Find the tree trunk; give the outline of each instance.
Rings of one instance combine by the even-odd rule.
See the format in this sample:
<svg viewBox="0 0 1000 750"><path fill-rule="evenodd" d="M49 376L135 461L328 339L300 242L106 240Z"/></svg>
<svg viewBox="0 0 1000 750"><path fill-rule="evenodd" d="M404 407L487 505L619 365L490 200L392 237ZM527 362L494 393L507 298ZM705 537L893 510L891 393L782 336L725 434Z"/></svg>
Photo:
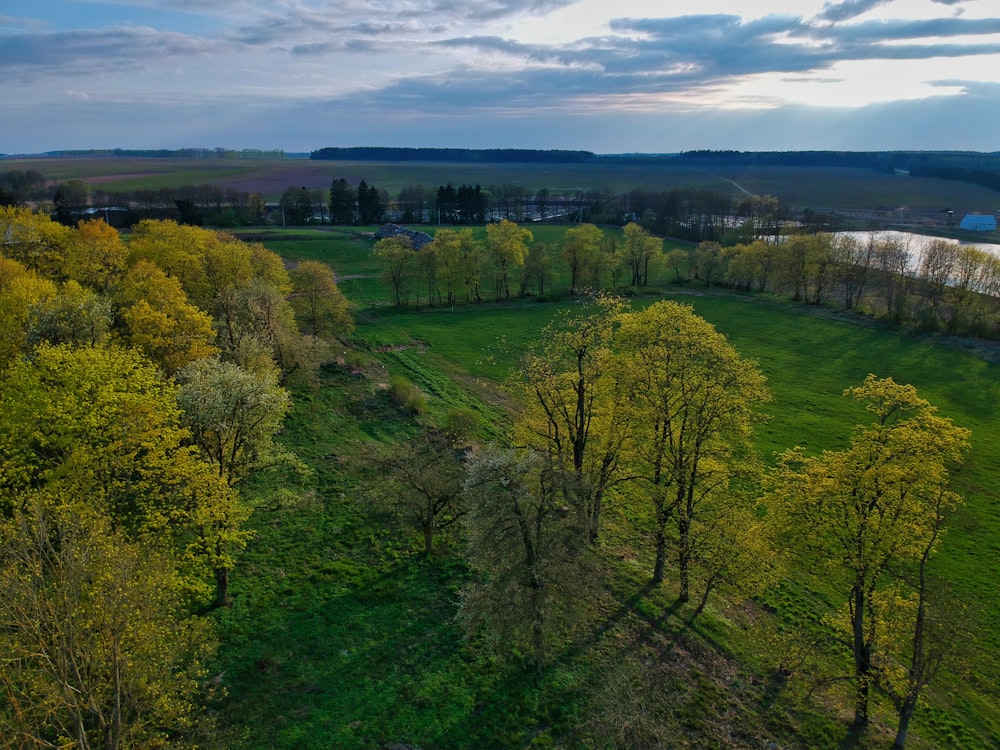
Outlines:
<svg viewBox="0 0 1000 750"><path fill-rule="evenodd" d="M215 600L212 607L216 608L229 607L232 603L228 594L229 574L229 569L224 567L215 568L216 592Z"/></svg>
<svg viewBox="0 0 1000 750"><path fill-rule="evenodd" d="M909 725L915 711L917 700L915 696L913 698L907 697L903 702L899 710L899 719L897 731L893 746L895 748L902 750L905 746L907 738Z"/></svg>
<svg viewBox="0 0 1000 750"><path fill-rule="evenodd" d="M678 600L683 603L689 601L690 595L689 571L691 562L690 539L690 519L682 515L678 520L678 555L679 591Z"/></svg>
<svg viewBox="0 0 1000 750"><path fill-rule="evenodd" d="M854 588L852 606L853 649L854 653L856 686L855 691L855 713L852 727L858 730L865 730L869 723L868 710L871 669L869 646L865 641L864 626L865 606L865 592L862 585L856 584Z"/></svg>
<svg viewBox="0 0 1000 750"><path fill-rule="evenodd" d="M663 582L664 578L664 573L666 553L666 536L662 523L657 530L655 540L656 548L654 570L652 580L652 584L659 584Z"/></svg>
<svg viewBox="0 0 1000 750"><path fill-rule="evenodd" d="M599 540L600 526L600 518L602 502L600 495L594 498L590 521L589 532L589 539L592 544L596 544Z"/></svg>
<svg viewBox="0 0 1000 750"><path fill-rule="evenodd" d="M433 537L434 527L432 523L423 524L424 552L425 556L428 558L432 557L433 551Z"/></svg>

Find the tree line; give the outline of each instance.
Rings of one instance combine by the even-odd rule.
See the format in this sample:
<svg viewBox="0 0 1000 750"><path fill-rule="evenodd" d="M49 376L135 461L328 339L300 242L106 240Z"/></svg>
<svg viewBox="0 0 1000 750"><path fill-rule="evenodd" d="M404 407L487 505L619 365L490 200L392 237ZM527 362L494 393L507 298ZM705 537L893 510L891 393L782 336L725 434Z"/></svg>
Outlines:
<svg viewBox="0 0 1000 750"><path fill-rule="evenodd" d="M421 161L475 163L574 163L588 161L594 158L594 154L588 151L570 150L500 149L422 148L389 147L326 147L311 152L310 158L316 160L374 161L398 162Z"/></svg>
<svg viewBox="0 0 1000 750"><path fill-rule="evenodd" d="M373 251L397 306L425 303L432 305L507 299L512 295L545 297L563 291L638 289L665 282L732 289L747 293L774 295L806 304L840 308L924 331L991 339L1000 338L1000 258L984 250L943 239L928 239L920 246L906 235L806 233L782 236L776 200L756 197L741 202L742 231L753 240L728 246L706 240L693 247L664 250L664 240L633 221L618 235L587 223L568 228L560 245L534 241L532 232L507 219L488 225L484 241L469 228L439 228L433 241L416 251L405 235L377 241Z"/></svg>

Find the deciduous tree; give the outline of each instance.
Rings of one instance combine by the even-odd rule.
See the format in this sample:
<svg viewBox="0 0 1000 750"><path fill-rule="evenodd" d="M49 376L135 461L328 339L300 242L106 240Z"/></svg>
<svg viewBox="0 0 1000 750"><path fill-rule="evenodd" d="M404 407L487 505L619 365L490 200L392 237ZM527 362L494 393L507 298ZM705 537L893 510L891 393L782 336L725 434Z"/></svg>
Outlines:
<svg viewBox="0 0 1000 750"><path fill-rule="evenodd" d="M915 387L869 375L861 386L847 389L845 394L864 404L872 422L859 426L846 449L808 457L800 447L784 452L776 473L772 507L784 520L786 543L806 563L821 571L827 581L845 596L844 640L849 646L855 684L854 728L863 729L869 724L869 695L875 676L876 648L885 634L884 592L890 567L916 563L933 545L941 523L940 510L956 505L961 499L950 489L952 475L968 447L969 431L938 415L935 408L917 394Z"/></svg>
<svg viewBox="0 0 1000 750"><path fill-rule="evenodd" d="M496 302L510 297L510 276L512 271L522 266L529 250L526 243L533 241L533 234L528 230L520 227L514 222L504 219L498 223L488 224L487 229L487 246L494 268L494 289Z"/></svg>
<svg viewBox="0 0 1000 750"><path fill-rule="evenodd" d="M136 350L97 346L81 347L42 345L8 371L0 391L0 512L17 510L32 491L43 491L55 497L69 497L100 514L129 537L172 553L185 565L184 573L192 589L203 586L202 577L245 544L246 534L239 529L246 515L232 491L208 462L201 459L180 422L177 386Z"/></svg>
<svg viewBox="0 0 1000 750"><path fill-rule="evenodd" d="M470 506L467 518L468 558L478 578L464 593L460 613L470 631L482 631L497 650L506 654L528 654L528 661L539 667L547 661L552 647L564 641L587 623L587 612L594 602L590 589L595 582L594 570L588 565L590 552L570 509L563 504L559 478L552 476L545 456L491 448L475 455L469 462L466 483Z"/></svg>
<svg viewBox="0 0 1000 750"><path fill-rule="evenodd" d="M630 453L633 473L642 478L638 488L653 508L656 549L653 582L663 581L668 545L674 548L678 570L680 602L689 600L692 574L700 571L706 591L723 575L727 565L737 564L740 547L735 541L753 521L752 507L736 488L737 479L751 470L754 462L750 441L758 407L771 398L756 363L743 359L713 326L695 314L690 306L663 300L643 310L621 315L621 327L616 337L617 381L627 394Z"/></svg>
<svg viewBox="0 0 1000 750"><path fill-rule="evenodd" d="M570 294L577 294L581 281L593 274L593 269L597 265L603 234L599 228L592 224L586 223L571 228L566 231L562 256L571 271Z"/></svg>
<svg viewBox="0 0 1000 750"><path fill-rule="evenodd" d="M100 219L80 222L77 229L70 235L65 266L65 274L70 278L103 294L108 294L112 286L123 274L127 265L129 256L129 247L122 242L119 232Z"/></svg>
<svg viewBox="0 0 1000 750"><path fill-rule="evenodd" d="M398 307L402 306L407 295L407 288L412 276L416 258L410 239L403 235L396 235L379 240L374 246L373 252L382 271L383 278L392 286L393 292L394 304Z"/></svg>
<svg viewBox="0 0 1000 750"><path fill-rule="evenodd" d="M247 371L234 364L214 357L195 361L176 374L181 385L177 396L185 424L191 432L192 439L221 476L231 485L237 484L249 473L272 463L283 454L273 442L273 437L281 427L289 405L289 393L274 380Z"/></svg>
<svg viewBox="0 0 1000 750"><path fill-rule="evenodd" d="M29 347L43 341L53 344L97 345L107 339L112 322L111 305L109 300L91 289L83 287L75 281L71 280L64 283L56 295L41 300L32 307L28 323L27 343Z"/></svg>
<svg viewBox="0 0 1000 750"><path fill-rule="evenodd" d="M67 248L71 240L72 230L51 220L47 215L36 213L26 208L0 206L0 254L18 262L27 268L36 271L40 276L53 280L64 279Z"/></svg>
<svg viewBox="0 0 1000 750"><path fill-rule="evenodd" d="M115 301L125 326L123 333L126 340L143 351L170 374L192 362L216 353L218 349L214 344L216 336L210 316L190 303L179 281L166 273L154 263L144 260L138 262L129 269L116 291Z"/></svg>
<svg viewBox="0 0 1000 750"><path fill-rule="evenodd" d="M27 340L32 311L40 304L57 295L57 285L51 281L26 268L18 262L7 258L0 258L0 318L4 323L0 328L0 373L19 356L27 351Z"/></svg>
<svg viewBox="0 0 1000 750"><path fill-rule="evenodd" d="M120 749L142 747L197 747L202 710L200 685L214 647L208 622L183 614L184 586L169 558L159 551L144 548L115 529L107 516L95 508L81 507L77 498L55 496L40 502L37 497L0 524L0 721L0 733L6 747L59 747Z"/></svg>
<svg viewBox="0 0 1000 750"><path fill-rule="evenodd" d="M425 556L433 555L435 539L438 533L455 524L464 516L466 504L463 489L465 474L461 453L443 433L430 429L403 443L386 456L376 458L371 466L377 474L372 483L371 492L378 506L387 510L409 526L414 527L420 532Z"/></svg>
<svg viewBox="0 0 1000 750"><path fill-rule="evenodd" d="M347 337L353 332L354 324L346 299L339 290L334 272L327 264L317 261L307 261L299 262L291 273L293 285L292 304L298 319L304 322L311 334L315 337L323 333L329 333L338 337Z"/></svg>
<svg viewBox="0 0 1000 750"><path fill-rule="evenodd" d="M614 297L597 296L583 306L559 317L543 330L540 345L529 352L513 386L523 405L516 421L518 440L532 447L546 457L552 480L556 482L563 501L573 511L576 523L595 541L599 536L601 513L605 495L616 475L625 428L622 421L623 412L609 372L614 354L610 348L617 319L623 308L622 300Z"/></svg>

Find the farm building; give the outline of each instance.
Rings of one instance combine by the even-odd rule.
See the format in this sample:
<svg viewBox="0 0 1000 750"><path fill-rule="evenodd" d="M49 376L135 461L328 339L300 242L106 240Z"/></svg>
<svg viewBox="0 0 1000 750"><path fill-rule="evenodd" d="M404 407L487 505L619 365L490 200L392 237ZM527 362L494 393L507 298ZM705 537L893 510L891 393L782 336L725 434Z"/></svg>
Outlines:
<svg viewBox="0 0 1000 750"><path fill-rule="evenodd" d="M373 239L381 239L401 235L407 237L411 240L413 249L417 251L433 240L433 237L426 233L414 230L391 223L384 225L374 233Z"/></svg>
<svg viewBox="0 0 1000 750"><path fill-rule="evenodd" d="M968 214L960 221L960 228L964 230L979 231L995 231L997 228L997 222L995 217L991 215Z"/></svg>

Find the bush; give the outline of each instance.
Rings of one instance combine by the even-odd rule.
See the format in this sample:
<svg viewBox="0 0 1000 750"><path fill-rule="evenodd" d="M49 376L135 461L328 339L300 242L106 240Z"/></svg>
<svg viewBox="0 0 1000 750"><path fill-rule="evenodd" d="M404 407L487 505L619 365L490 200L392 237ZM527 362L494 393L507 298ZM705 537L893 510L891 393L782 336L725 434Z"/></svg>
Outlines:
<svg viewBox="0 0 1000 750"><path fill-rule="evenodd" d="M414 415L421 414L426 410L427 396L415 385L403 377L395 376L391 378L389 392L394 401L407 412Z"/></svg>
<svg viewBox="0 0 1000 750"><path fill-rule="evenodd" d="M482 420L478 412L467 406L452 408L444 417L443 430L446 435L455 445L466 443L475 437L481 426Z"/></svg>

